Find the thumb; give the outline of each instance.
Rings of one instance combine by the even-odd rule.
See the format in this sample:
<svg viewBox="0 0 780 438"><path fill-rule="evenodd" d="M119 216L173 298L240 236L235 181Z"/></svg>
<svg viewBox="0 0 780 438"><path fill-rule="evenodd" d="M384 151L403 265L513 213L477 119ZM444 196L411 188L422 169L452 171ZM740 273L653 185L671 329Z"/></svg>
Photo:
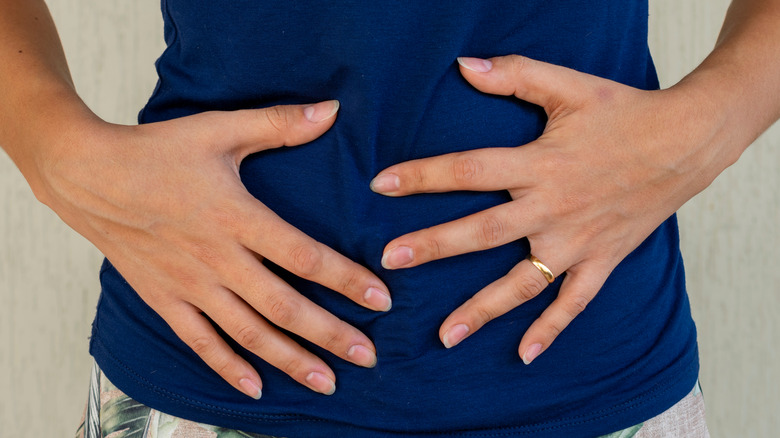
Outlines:
<svg viewBox="0 0 780 438"><path fill-rule="evenodd" d="M200 114L192 117L204 117L195 125L208 131L206 135L212 140L212 144L222 145L228 150L232 150L241 158L253 153L283 146L294 146L308 143L325 133L333 124L340 106L339 101L331 100L309 105L282 105L259 109L252 109L224 112L212 112Z"/></svg>
<svg viewBox="0 0 780 438"><path fill-rule="evenodd" d="M589 75L567 68L517 55L510 55L486 59L462 57L457 58L461 73L466 80L479 90L486 93L507 96L511 95L528 102L544 107L548 112L566 102L571 102L578 97L577 90L582 90Z"/></svg>

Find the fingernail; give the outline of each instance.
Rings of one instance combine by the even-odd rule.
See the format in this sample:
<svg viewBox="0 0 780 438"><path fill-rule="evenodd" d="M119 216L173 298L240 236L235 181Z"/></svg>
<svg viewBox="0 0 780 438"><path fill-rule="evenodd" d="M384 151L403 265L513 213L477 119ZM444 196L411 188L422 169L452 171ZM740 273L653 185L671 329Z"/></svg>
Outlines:
<svg viewBox="0 0 780 438"><path fill-rule="evenodd" d="M397 191L400 187L400 179L397 175L389 174L378 176L371 181L370 186L371 190L377 193L383 194L384 193L391 193Z"/></svg>
<svg viewBox="0 0 780 438"><path fill-rule="evenodd" d="M464 324L459 324L450 328L444 335L442 340L445 347L447 348L451 348L457 345L468 335L470 330L468 326Z"/></svg>
<svg viewBox="0 0 780 438"><path fill-rule="evenodd" d="M256 382L251 379L247 378L243 378L239 380L239 385L244 393L258 401L261 398L262 394L261 388Z"/></svg>
<svg viewBox="0 0 780 438"><path fill-rule="evenodd" d="M530 345L526 351L522 358L525 365L529 365L540 353L542 349L542 345L538 343Z"/></svg>
<svg viewBox="0 0 780 438"><path fill-rule="evenodd" d="M335 383L329 378L323 374L318 372L312 372L305 378L306 382L314 389L319 392L326 395L331 395L336 391Z"/></svg>
<svg viewBox="0 0 780 438"><path fill-rule="evenodd" d="M460 65L469 70L481 73L487 72L491 70L493 65L491 61L483 59L478 58L466 57L458 57L457 60Z"/></svg>
<svg viewBox="0 0 780 438"><path fill-rule="evenodd" d="M348 358L355 363L364 367L371 368L375 367L377 363L377 358L375 353L371 350L361 345L354 345L349 348L347 355Z"/></svg>
<svg viewBox="0 0 780 438"><path fill-rule="evenodd" d="M327 101L308 106L304 108L303 112L306 119L314 123L321 122L333 116L338 112L340 105L339 101L335 100Z"/></svg>
<svg viewBox="0 0 780 438"><path fill-rule="evenodd" d="M414 260L414 254L411 248L405 246L401 246L391 250L383 256L381 263L385 269L392 269L401 267L410 263Z"/></svg>
<svg viewBox="0 0 780 438"><path fill-rule="evenodd" d="M369 287L367 291L365 292L364 297L365 302L370 305L372 309L386 312L390 310L392 306L392 301L389 295L385 292L377 288L373 287Z"/></svg>

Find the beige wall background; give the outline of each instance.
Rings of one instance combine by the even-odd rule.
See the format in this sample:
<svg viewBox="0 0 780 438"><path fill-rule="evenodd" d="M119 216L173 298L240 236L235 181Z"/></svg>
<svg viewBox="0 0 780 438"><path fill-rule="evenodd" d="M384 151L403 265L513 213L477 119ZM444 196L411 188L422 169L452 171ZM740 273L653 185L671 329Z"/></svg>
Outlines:
<svg viewBox="0 0 780 438"><path fill-rule="evenodd" d="M780 311L780 181L780 129L776 126L760 139L705 192L683 207L680 215L690 294L698 327L702 362L701 378L708 406L708 420L713 437L776 437L780 432L780 353L780 325L776 316ZM75 431L85 400L90 360L87 351L88 334L98 294L97 271L102 257L89 243L60 223L57 217L34 199L25 182L4 154L0 154L0 347L0 437L68 437ZM50 0L80 94L99 115L112 122L132 124L155 83L154 60L163 48L160 13L156 1L110 2L98 0ZM691 69L712 49L728 0L651 0L651 44L664 86L672 85Z"/></svg>

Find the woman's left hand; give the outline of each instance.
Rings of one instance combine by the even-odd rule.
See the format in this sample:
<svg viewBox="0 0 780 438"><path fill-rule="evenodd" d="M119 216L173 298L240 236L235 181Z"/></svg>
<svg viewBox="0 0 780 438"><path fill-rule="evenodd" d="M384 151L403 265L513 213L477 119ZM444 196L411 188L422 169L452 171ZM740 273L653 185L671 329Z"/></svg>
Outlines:
<svg viewBox="0 0 780 438"><path fill-rule="evenodd" d="M549 119L542 137L521 147L480 149L405 162L385 169L372 181L372 190L388 196L403 196L419 193L508 190L512 201L463 218L399 237L387 244L382 262L387 269L405 268L460 254L492 248L526 237L532 252L556 277L566 273L558 297L526 331L518 350L526 364L538 356L593 299L614 268L680 206L711 183L718 173L738 158L713 144L718 133L717 113L702 104L707 100L692 87L678 86L663 91L644 91L580 72L514 55L488 59L460 58L461 73L476 89L489 94L509 95L544 107ZM452 347L487 323L538 295L549 284L544 274L528 260L521 261L505 276L485 287L455 311L442 324L439 337L446 347Z"/></svg>

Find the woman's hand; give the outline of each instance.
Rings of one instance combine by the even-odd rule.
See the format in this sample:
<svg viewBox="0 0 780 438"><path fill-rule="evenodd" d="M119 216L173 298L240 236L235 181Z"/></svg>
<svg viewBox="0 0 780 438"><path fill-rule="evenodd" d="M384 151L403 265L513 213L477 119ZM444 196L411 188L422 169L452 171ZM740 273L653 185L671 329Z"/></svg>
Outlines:
<svg viewBox="0 0 780 438"><path fill-rule="evenodd" d="M374 274L289 225L248 193L239 178L239 165L247 155L275 147L300 145L319 137L333 125L339 102L330 101L308 106L286 106L231 112L211 112L159 123L131 127L110 125L97 121L79 130L67 132L49 154L37 158L37 196L68 224L95 244L111 261L132 287L209 366L238 390L259 399L262 385L258 373L226 344L206 317L210 318L242 346L315 391L330 395L335 389L335 374L324 362L282 333L275 325L296 334L359 366L372 367L376 362L376 348L364 334L303 297L260 263L265 257L294 274L330 288L365 307L382 312L392 305L386 287Z"/></svg>
<svg viewBox="0 0 780 438"><path fill-rule="evenodd" d="M583 73L518 56L507 56L484 60L472 58L459 59L463 76L481 92L513 96L544 107L549 119L541 138L522 147L482 149L405 162L383 170L372 182L372 190L390 196L463 190L480 191L509 190L512 201L461 219L398 237L386 246L382 264L389 269L405 268L456 255L495 247L527 237L533 254L557 276L565 274L558 297L526 331L518 350L526 364L542 353L595 296L613 269L657 227L691 197L705 188L738 154L725 154L711 144L718 131L711 112L686 88L657 91L643 91ZM440 327L440 338L446 347L452 347L490 321L538 295L548 284L546 276L528 260L521 261L506 275L484 288L449 316Z"/></svg>

